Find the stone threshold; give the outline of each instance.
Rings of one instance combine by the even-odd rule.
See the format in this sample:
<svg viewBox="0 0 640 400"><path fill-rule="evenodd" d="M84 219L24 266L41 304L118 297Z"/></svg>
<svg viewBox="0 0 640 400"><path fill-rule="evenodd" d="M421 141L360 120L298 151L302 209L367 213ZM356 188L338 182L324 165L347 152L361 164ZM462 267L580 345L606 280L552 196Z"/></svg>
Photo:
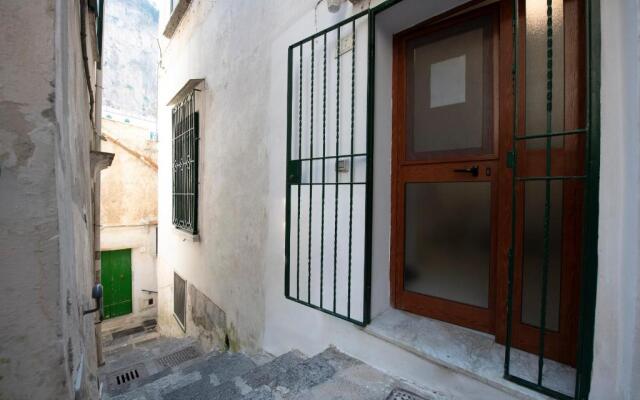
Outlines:
<svg viewBox="0 0 640 400"><path fill-rule="evenodd" d="M397 310L391 309L374 318L364 331L373 336L397 346L426 360L453 370L496 388L519 399L532 400L547 400L552 398L503 379L505 346L496 343L493 336L466 328ZM575 380L575 369L546 358L542 375L544 385L563 394L573 396ZM511 367L511 374L535 382L537 376L538 356L512 348Z"/></svg>

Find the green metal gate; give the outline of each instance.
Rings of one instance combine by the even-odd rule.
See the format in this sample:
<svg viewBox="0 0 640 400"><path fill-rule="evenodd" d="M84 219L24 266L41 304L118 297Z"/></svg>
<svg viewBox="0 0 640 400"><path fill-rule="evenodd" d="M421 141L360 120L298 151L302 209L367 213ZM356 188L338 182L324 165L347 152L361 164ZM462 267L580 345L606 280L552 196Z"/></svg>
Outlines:
<svg viewBox="0 0 640 400"><path fill-rule="evenodd" d="M131 258L131 249L123 249L125 250L107 251L103 251L101 255L101 273L102 283L104 290L104 299L103 303L104 311L104 315L106 319L128 314L132 312L132 281Z"/></svg>
<svg viewBox="0 0 640 400"><path fill-rule="evenodd" d="M371 208L372 142L368 134L367 92L368 84L368 11L357 14L330 28L317 33L289 47L288 58L288 112L286 234L285 294L287 298L357 324L364 325L369 322Z"/></svg>
<svg viewBox="0 0 640 400"><path fill-rule="evenodd" d="M514 382L558 399L588 399L591 373L597 270L597 234L599 179L599 102L600 72L599 0L584 0L585 12L586 89L587 101L584 128L569 130L555 129L554 100L554 62L558 55L554 53L554 13L562 13L563 1L546 0L546 80L539 83L546 93L546 129L544 133L528 134L519 123L519 113L522 108L520 102L521 51L527 51L526 41L520 41L522 29L520 18L523 6L530 3L525 0L512 0L514 37L513 83L514 95L514 121L512 141L513 145L508 158L509 166L513 169L512 188L512 236L509 254L509 277L507 313L507 332L504 374L505 378ZM580 181L584 183L585 212L583 230L583 260L581 276L578 352L574 394L569 395L547 385L545 379L545 335L547 331L547 304L549 281L551 234L552 182ZM519 210L518 187L528 182L538 182L544 185L543 254L541 269L542 282L540 288L538 364L534 379L530 379L530 371L514 371L512 360L514 356L513 343L513 317L515 256L523 257L515 251L517 247L517 236L516 221ZM577 176L557 175L552 172L551 156L555 139L567 137L580 134L585 137L585 174ZM545 174L541 176L526 176L518 170L518 143L525 144L540 140L544 142L545 159Z"/></svg>

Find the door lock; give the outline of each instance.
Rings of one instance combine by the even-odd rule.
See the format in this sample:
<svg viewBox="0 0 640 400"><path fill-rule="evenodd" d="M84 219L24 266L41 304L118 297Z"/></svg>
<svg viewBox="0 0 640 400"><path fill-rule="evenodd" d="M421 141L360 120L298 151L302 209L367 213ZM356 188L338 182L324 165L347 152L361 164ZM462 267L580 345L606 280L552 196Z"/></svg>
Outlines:
<svg viewBox="0 0 640 400"><path fill-rule="evenodd" d="M479 173L479 167L476 165L473 166L461 169L454 169L454 172L463 173L469 173L474 177L478 177Z"/></svg>

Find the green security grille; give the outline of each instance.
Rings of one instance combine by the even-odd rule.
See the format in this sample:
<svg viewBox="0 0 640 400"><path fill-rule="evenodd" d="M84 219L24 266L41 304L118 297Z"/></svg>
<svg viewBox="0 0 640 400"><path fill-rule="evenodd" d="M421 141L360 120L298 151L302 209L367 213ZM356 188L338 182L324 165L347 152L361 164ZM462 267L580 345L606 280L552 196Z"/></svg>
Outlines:
<svg viewBox="0 0 640 400"><path fill-rule="evenodd" d="M597 233L599 157L599 29L599 0L585 0L586 29L584 41L586 45L587 97L586 118L583 124L584 128L568 130L554 129L556 118L553 107L562 107L562 100L555 100L554 64L560 55L554 53L554 40L563 40L554 37L554 17L563 11L563 1L546 0L546 81L534 82L546 91L546 102L544 110L546 114L546 132L523 133L519 121L520 104L521 51L527 52L526 41L519 40L523 31L520 17L523 10L530 2L522 0L512 0L514 36L514 54L513 69L514 107L513 146L508 158L508 164L513 169L512 194L512 236L509 254L509 274L507 328L504 375L508 380L558 399L588 399L592 358L593 320L595 305L595 285L597 274ZM546 333L548 326L547 304L550 276L550 255L553 238L551 234L552 204L552 183L578 181L584 183L585 207L582 280L580 294L580 329L574 394L569 394L547 385L548 372L545 368L548 362L544 354ZM515 257L523 257L515 251L517 240L516 220L520 204L518 187L522 189L527 182L536 182L544 184L543 251L541 277L538 332L539 336L537 370L531 380L531 371L516 370L512 363L515 352L512 347ZM585 175L570 176L554 175L552 171L552 155L554 140L575 135L584 136L586 145ZM524 176L518 169L518 148L542 140L545 154L545 172L543 176ZM529 116L525 110L525 119Z"/></svg>
<svg viewBox="0 0 640 400"><path fill-rule="evenodd" d="M357 324L364 325L369 321L370 251L371 149L372 143L368 135L367 100L368 74L368 12L363 12L291 46L288 53L288 120L287 173L285 294L287 298Z"/></svg>
<svg viewBox="0 0 640 400"><path fill-rule="evenodd" d="M173 213L173 225L180 229L196 235L198 231L197 221L198 199L198 159L199 125L198 115L195 102L195 91L194 90L173 108L172 115L173 139L173 201L172 205Z"/></svg>

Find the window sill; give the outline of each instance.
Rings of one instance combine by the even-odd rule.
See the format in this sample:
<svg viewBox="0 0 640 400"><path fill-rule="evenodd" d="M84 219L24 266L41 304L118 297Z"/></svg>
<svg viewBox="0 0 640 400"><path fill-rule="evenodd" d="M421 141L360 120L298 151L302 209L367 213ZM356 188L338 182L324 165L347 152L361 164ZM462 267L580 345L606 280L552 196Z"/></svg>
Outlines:
<svg viewBox="0 0 640 400"><path fill-rule="evenodd" d="M164 36L170 39L172 37L181 21L189 6L192 0L179 0L178 4L177 4L172 12L163 32Z"/></svg>
<svg viewBox="0 0 640 400"><path fill-rule="evenodd" d="M200 235L198 234L192 234L182 230L175 227L174 226L173 230L175 234L179 238L184 242L188 242L199 243L200 241Z"/></svg>
<svg viewBox="0 0 640 400"><path fill-rule="evenodd" d="M550 399L546 396L530 390L504 379L503 374L505 347L495 342L493 336L466 328L392 309L377 317L365 328L365 332L399 347L429 361L466 375L520 399L535 400ZM544 375L545 385L568 395L573 395L575 379L575 369L545 358L545 371ZM512 373L535 382L538 356L512 348Z"/></svg>

